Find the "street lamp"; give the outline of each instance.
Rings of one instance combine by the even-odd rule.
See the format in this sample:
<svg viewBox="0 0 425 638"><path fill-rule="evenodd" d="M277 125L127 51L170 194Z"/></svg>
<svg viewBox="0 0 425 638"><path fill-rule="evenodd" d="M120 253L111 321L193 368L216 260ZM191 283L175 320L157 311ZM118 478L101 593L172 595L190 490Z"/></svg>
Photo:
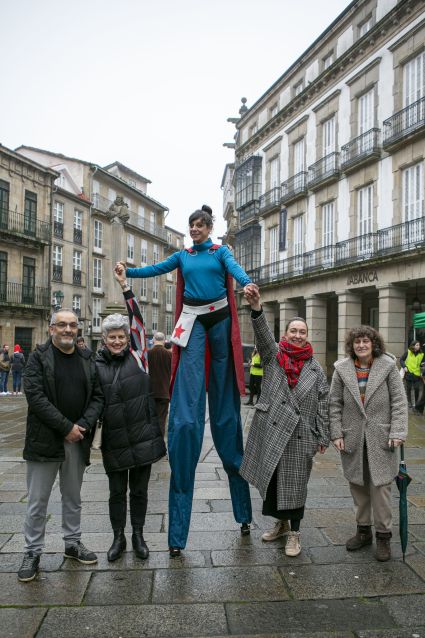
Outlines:
<svg viewBox="0 0 425 638"><path fill-rule="evenodd" d="M56 312L61 309L64 298L64 293L60 290L52 292L52 308L54 312Z"/></svg>

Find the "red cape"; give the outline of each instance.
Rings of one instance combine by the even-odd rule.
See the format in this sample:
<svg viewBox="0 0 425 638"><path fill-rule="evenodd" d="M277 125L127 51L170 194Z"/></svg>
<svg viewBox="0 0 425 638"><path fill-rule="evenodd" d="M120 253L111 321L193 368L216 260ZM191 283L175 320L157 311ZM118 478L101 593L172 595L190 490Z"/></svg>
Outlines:
<svg viewBox="0 0 425 638"><path fill-rule="evenodd" d="M233 277L228 273L226 279L227 295L231 319L231 337L232 355L234 366L235 374L238 390L241 396L246 396L244 376L243 355L240 332L236 304L233 285ZM176 298L175 323L176 323L181 313L183 305L184 280L180 269L178 269L177 276ZM170 388L170 395L172 394L173 386L179 363L181 348L173 343L172 352L172 364ZM206 386L208 391L208 381L210 361L208 342L208 338L205 356L206 382Z"/></svg>

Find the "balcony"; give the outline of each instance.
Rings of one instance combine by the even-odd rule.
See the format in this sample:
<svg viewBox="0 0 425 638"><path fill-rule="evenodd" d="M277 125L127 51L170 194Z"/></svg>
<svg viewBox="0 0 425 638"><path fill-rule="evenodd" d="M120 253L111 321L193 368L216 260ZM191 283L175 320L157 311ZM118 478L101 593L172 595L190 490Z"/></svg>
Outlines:
<svg viewBox="0 0 425 638"><path fill-rule="evenodd" d="M260 214L264 214L270 211L275 208L280 206L281 192L281 187L279 186L271 189L259 197L259 208Z"/></svg>
<svg viewBox="0 0 425 638"><path fill-rule="evenodd" d="M314 191L334 181L338 180L340 174L339 159L339 152L334 152L327 155L312 165L308 167L308 188Z"/></svg>
<svg viewBox="0 0 425 638"><path fill-rule="evenodd" d="M48 288L33 286L26 286L22 284L7 282L6 284L0 285L0 305L5 305L11 307L31 306L33 308L46 309L50 309L50 303L49 290Z"/></svg>
<svg viewBox="0 0 425 638"><path fill-rule="evenodd" d="M357 169L361 166L371 161L378 159L381 154L380 129L374 128L351 140L348 144L341 147L341 170L346 173Z"/></svg>
<svg viewBox="0 0 425 638"><path fill-rule="evenodd" d="M329 245L309 252L304 254L304 261L303 268L304 272L309 273L317 272L327 268L332 268L335 264L335 245Z"/></svg>
<svg viewBox="0 0 425 638"><path fill-rule="evenodd" d="M59 238L63 238L63 230L64 226L62 222L54 221L54 226L53 231L54 237Z"/></svg>
<svg viewBox="0 0 425 638"><path fill-rule="evenodd" d="M73 233L73 239L74 243L81 244L82 244L82 229L76 228L74 226Z"/></svg>
<svg viewBox="0 0 425 638"><path fill-rule="evenodd" d="M403 109L383 122L384 130L383 148L388 151L393 151L406 142L411 142L413 138L425 132L425 96Z"/></svg>
<svg viewBox="0 0 425 638"><path fill-rule="evenodd" d="M342 266L343 265L371 259L377 254L377 237L376 233L367 233L367 234L349 239L339 242L335 245L335 258L336 265Z"/></svg>
<svg viewBox="0 0 425 638"><path fill-rule="evenodd" d="M73 284L76 285L81 285L82 279L82 271L78 269L73 269Z"/></svg>
<svg viewBox="0 0 425 638"><path fill-rule="evenodd" d="M377 247L378 255L383 256L400 253L405 251L414 250L425 246L425 217L424 216L387 228L377 231L377 239L378 245Z"/></svg>
<svg viewBox="0 0 425 638"><path fill-rule="evenodd" d="M239 219L241 227L245 223L251 222L258 219L259 214L260 210L259 200L253 200L245 207L239 211Z"/></svg>
<svg viewBox="0 0 425 638"><path fill-rule="evenodd" d="M14 211L6 209L0 209L0 230L4 239L12 239L26 245L31 244L49 244L51 239L50 223L39 221L26 215L22 215Z"/></svg>
<svg viewBox="0 0 425 638"><path fill-rule="evenodd" d="M53 273L52 277L53 281L58 282L62 282L63 269L62 265L59 265L53 264Z"/></svg>
<svg viewBox="0 0 425 638"><path fill-rule="evenodd" d="M152 235L156 238L167 241L167 233L166 229L153 223L129 209L128 212L130 216L127 223L137 227ZM92 195L93 203L93 207L102 212L107 213L114 202L96 193Z"/></svg>
<svg viewBox="0 0 425 638"><path fill-rule="evenodd" d="M281 188L281 203L286 205L298 199L306 196L308 191L307 186L307 179L308 173L304 171L296 174L286 181L282 183Z"/></svg>

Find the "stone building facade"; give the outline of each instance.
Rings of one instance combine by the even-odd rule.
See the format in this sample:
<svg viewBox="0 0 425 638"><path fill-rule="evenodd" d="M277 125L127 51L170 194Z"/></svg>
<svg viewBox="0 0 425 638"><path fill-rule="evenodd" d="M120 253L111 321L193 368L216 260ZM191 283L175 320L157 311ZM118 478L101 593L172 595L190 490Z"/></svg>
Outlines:
<svg viewBox="0 0 425 638"><path fill-rule="evenodd" d="M288 319L297 314L307 318L314 351L330 374L334 360L344 355L344 337L348 328L361 322L378 327L392 353L401 354L411 333L412 315L425 307L425 223L424 194L425 148L425 4L419 0L360 0L351 3L286 72L248 110L243 103L236 125L234 189L234 204L238 219L235 242L236 256L261 289L265 310L278 338ZM249 342L252 338L248 312L241 301L242 340Z"/></svg>
<svg viewBox="0 0 425 638"><path fill-rule="evenodd" d="M50 268L52 186L59 174L0 145L0 343L9 345L11 352L14 344L19 343L27 356L37 342L43 342L47 335L47 321L51 307L49 274Z"/></svg>

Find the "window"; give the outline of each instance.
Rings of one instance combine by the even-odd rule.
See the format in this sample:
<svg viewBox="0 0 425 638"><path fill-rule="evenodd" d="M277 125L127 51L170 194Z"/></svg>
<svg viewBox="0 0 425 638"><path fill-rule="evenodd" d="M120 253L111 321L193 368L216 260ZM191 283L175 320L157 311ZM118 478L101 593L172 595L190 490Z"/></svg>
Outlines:
<svg viewBox="0 0 425 638"><path fill-rule="evenodd" d="M325 250L323 255L323 259L325 263L332 260L332 247L334 243L334 202L330 202L322 206L322 247L326 248L329 247L329 250Z"/></svg>
<svg viewBox="0 0 425 638"><path fill-rule="evenodd" d="M92 303L93 312L92 323L92 328L94 332L100 332L101 326L101 315L100 317L101 309L101 299L97 298L93 298Z"/></svg>
<svg viewBox="0 0 425 638"><path fill-rule="evenodd" d="M37 194L26 190L25 192L24 213L24 233L28 235L35 235L36 229L37 207Z"/></svg>
<svg viewBox="0 0 425 638"><path fill-rule="evenodd" d="M82 252L74 249L73 254L73 269L76 270L81 271L82 269Z"/></svg>
<svg viewBox="0 0 425 638"><path fill-rule="evenodd" d="M128 233L127 238L127 260L133 262L134 260L134 236Z"/></svg>
<svg viewBox="0 0 425 638"><path fill-rule="evenodd" d="M141 290L140 295L142 300L146 301L147 297L147 279L141 279Z"/></svg>
<svg viewBox="0 0 425 638"><path fill-rule="evenodd" d="M56 201L54 202L54 206L53 213L54 221L58 223L63 224L64 214L64 205L62 202Z"/></svg>
<svg viewBox="0 0 425 638"><path fill-rule="evenodd" d="M113 189L109 188L108 191L108 198L111 203L114 203L116 199L117 195L116 191Z"/></svg>
<svg viewBox="0 0 425 638"><path fill-rule="evenodd" d="M283 208L280 212L279 227L279 251L287 250L286 249L287 224L287 209Z"/></svg>
<svg viewBox="0 0 425 638"><path fill-rule="evenodd" d="M35 258L23 257L23 275L22 279L23 283L22 292L22 302L31 304L34 303L35 297Z"/></svg>
<svg viewBox="0 0 425 638"><path fill-rule="evenodd" d="M102 250L103 236L103 224L99 220L95 220L94 223L94 249L98 252Z"/></svg>
<svg viewBox="0 0 425 638"><path fill-rule="evenodd" d="M270 109L270 118L273 118L278 112L278 105L276 102Z"/></svg>
<svg viewBox="0 0 425 638"><path fill-rule="evenodd" d="M128 183L131 187L136 188L136 184L137 185L135 180L130 178L128 179Z"/></svg>
<svg viewBox="0 0 425 638"><path fill-rule="evenodd" d="M170 245L172 245L172 233L169 231L167 231L167 243Z"/></svg>
<svg viewBox="0 0 425 638"><path fill-rule="evenodd" d="M305 170L305 163L304 142L304 138L303 138L297 142L293 145L294 157L294 174L297 174Z"/></svg>
<svg viewBox="0 0 425 638"><path fill-rule="evenodd" d="M93 179L92 184L92 199L94 207L99 207L100 201L100 185L98 181Z"/></svg>
<svg viewBox="0 0 425 638"><path fill-rule="evenodd" d="M257 123L254 123L254 124L250 126L249 131L249 136L251 136L255 135L258 129L258 127Z"/></svg>
<svg viewBox="0 0 425 638"><path fill-rule="evenodd" d="M82 211L75 209L74 212L74 229L78 230L82 230L82 215L83 217Z"/></svg>
<svg viewBox="0 0 425 638"><path fill-rule="evenodd" d="M0 251L0 301L7 301L7 274L8 256L6 252Z"/></svg>
<svg viewBox="0 0 425 638"><path fill-rule="evenodd" d="M138 205L138 224L140 228L144 228L145 220L145 211L144 206L140 205Z"/></svg>
<svg viewBox="0 0 425 638"><path fill-rule="evenodd" d="M335 151L335 118L334 116L323 122L322 127L322 136L323 154L323 158Z"/></svg>
<svg viewBox="0 0 425 638"><path fill-rule="evenodd" d="M7 222L9 207L9 183L5 181L0 179L0 228L7 228Z"/></svg>
<svg viewBox="0 0 425 638"><path fill-rule="evenodd" d="M407 63L405 65L403 71L403 92L404 106L406 107L424 97L425 93L425 51Z"/></svg>
<svg viewBox="0 0 425 638"><path fill-rule="evenodd" d="M329 68L333 63L334 59L334 56L333 51L332 51L323 58L323 70L325 70Z"/></svg>
<svg viewBox="0 0 425 638"><path fill-rule="evenodd" d="M302 255L303 251L303 216L299 216L294 219L294 255Z"/></svg>
<svg viewBox="0 0 425 638"><path fill-rule="evenodd" d="M423 167L423 163L420 162L402 171L402 216L404 222L415 219L424 215L424 190Z"/></svg>
<svg viewBox="0 0 425 638"><path fill-rule="evenodd" d="M93 288L96 290L102 290L102 260L98 258L94 258L93 263Z"/></svg>
<svg viewBox="0 0 425 638"><path fill-rule="evenodd" d="M156 221L155 211L151 211L150 214L150 222L152 226L154 226Z"/></svg>
<svg viewBox="0 0 425 638"><path fill-rule="evenodd" d="M73 295L72 302L72 309L80 318L81 314L81 295Z"/></svg>
<svg viewBox="0 0 425 638"><path fill-rule="evenodd" d="M169 314L166 314L166 336L169 337L171 336L173 331L174 325L173 320L173 316Z"/></svg>
<svg viewBox="0 0 425 638"><path fill-rule="evenodd" d="M278 156L270 160L269 164L270 172L270 189L280 186L280 157Z"/></svg>
<svg viewBox="0 0 425 638"><path fill-rule="evenodd" d="M363 36L371 29L372 25L372 18L371 15L368 19L358 25L358 29L359 37Z"/></svg>
<svg viewBox="0 0 425 638"><path fill-rule="evenodd" d="M279 231L278 233L279 227L275 226L270 228L269 235L270 246L269 247L269 263L271 264L270 269L270 273L272 276L276 274L277 270L277 264L279 256Z"/></svg>
<svg viewBox="0 0 425 638"><path fill-rule="evenodd" d="M166 311L171 311L172 309L173 288L173 286L167 283L166 288Z"/></svg>
<svg viewBox="0 0 425 638"><path fill-rule="evenodd" d="M152 307L152 331L153 333L157 331L158 331L158 308L154 307L153 309Z"/></svg>
<svg viewBox="0 0 425 638"><path fill-rule="evenodd" d="M147 265L147 241L143 239L141 241L141 265L143 266Z"/></svg>
<svg viewBox="0 0 425 638"><path fill-rule="evenodd" d="M158 302L159 290L159 281L158 277L154 277L152 281L152 302Z"/></svg>
<svg viewBox="0 0 425 638"><path fill-rule="evenodd" d="M160 257L159 246L155 244L153 244L153 264L156 264L158 261L159 263Z"/></svg>
<svg viewBox="0 0 425 638"><path fill-rule="evenodd" d="M374 127L374 88L363 95L358 99L358 134L361 135Z"/></svg>
<svg viewBox="0 0 425 638"><path fill-rule="evenodd" d="M293 93L294 97L298 95L303 91L304 87L304 82L305 81L301 80L293 86Z"/></svg>
<svg viewBox="0 0 425 638"><path fill-rule="evenodd" d="M359 242L359 250L362 255L369 253L373 255L373 239L370 234L372 233L373 188L371 184L358 190L357 197L358 234L360 238Z"/></svg>
<svg viewBox="0 0 425 638"><path fill-rule="evenodd" d="M63 247L59 245L54 245L53 248L53 265L56 266L62 266L63 262Z"/></svg>

